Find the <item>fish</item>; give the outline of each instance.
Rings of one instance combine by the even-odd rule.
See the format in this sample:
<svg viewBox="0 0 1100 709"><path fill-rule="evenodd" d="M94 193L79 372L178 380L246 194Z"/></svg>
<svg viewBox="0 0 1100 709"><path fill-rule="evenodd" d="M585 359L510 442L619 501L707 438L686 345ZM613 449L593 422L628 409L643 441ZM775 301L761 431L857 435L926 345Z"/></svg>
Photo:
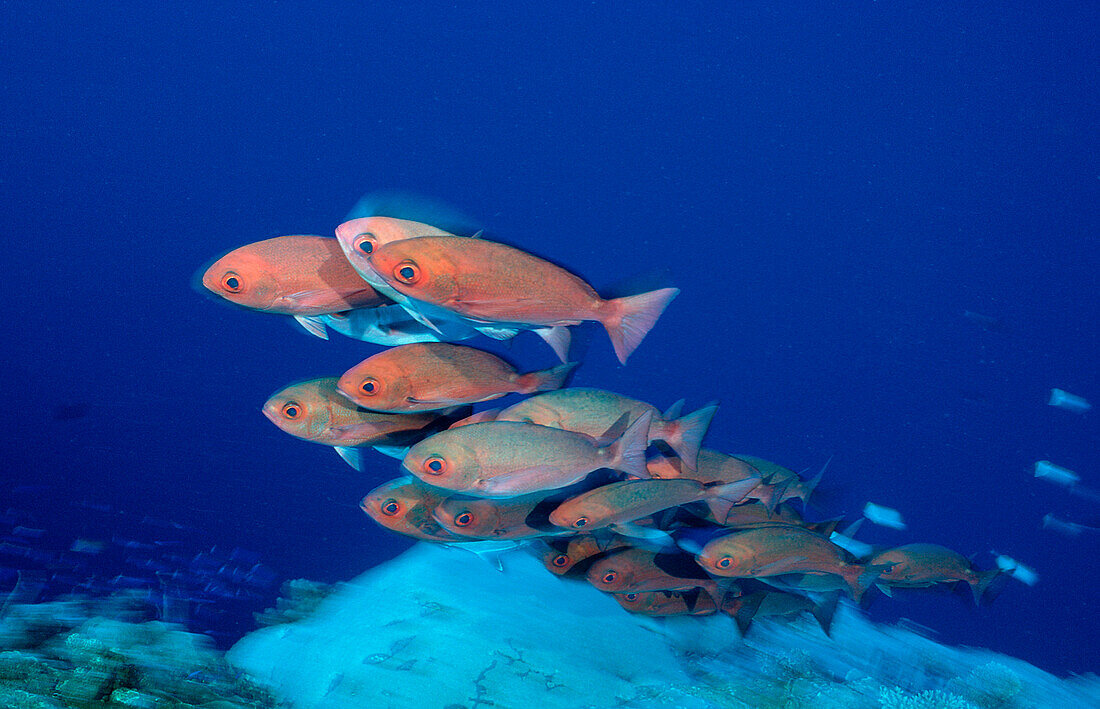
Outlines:
<svg viewBox="0 0 1100 709"><path fill-rule="evenodd" d="M452 320L439 321L436 329L429 328L410 316L404 308L398 305L383 305L378 307L364 308L316 316L322 325L350 338L389 347L420 342L447 342L463 340L478 335L477 331Z"/></svg>
<svg viewBox="0 0 1100 709"><path fill-rule="evenodd" d="M615 552L597 560L587 569L586 578L592 585L603 591L615 593L624 593L650 591L683 591L705 586L717 593L717 585L704 569L693 563L690 555L676 552L670 553L660 552L643 548L633 547Z"/></svg>
<svg viewBox="0 0 1100 709"><path fill-rule="evenodd" d="M545 502L549 496L560 494L556 491L542 491L505 499L489 499L458 495L448 497L434 508L433 516L445 530L459 536L483 539L527 539L565 533L545 523L545 516L542 525L538 523L535 512L537 507Z"/></svg>
<svg viewBox="0 0 1100 709"><path fill-rule="evenodd" d="M336 239L312 235L287 235L264 240L234 249L211 265L202 276L202 284L210 292L238 305L254 310L289 315L301 318L384 304L388 300L359 276L343 256Z"/></svg>
<svg viewBox="0 0 1100 709"><path fill-rule="evenodd" d="M378 291L396 303L416 322L429 331L446 334L445 340L466 339L480 332L466 319L412 299L393 287L376 273L370 264L371 257L378 248L390 242L425 236L459 236L422 222L383 216L366 216L347 220L336 228L336 237L340 247L350 265L362 278ZM503 329L489 334L497 339L509 339L519 331Z"/></svg>
<svg viewBox="0 0 1100 709"><path fill-rule="evenodd" d="M722 536L707 543L695 558L698 564L708 572L720 576L735 578L757 578L801 573L838 575L843 579L852 597L859 602L869 584L883 571L883 567L874 564L867 566L854 562L846 552L821 535L809 530L792 526L777 526L751 529Z"/></svg>
<svg viewBox="0 0 1100 709"><path fill-rule="evenodd" d="M566 363L542 371L520 374L510 365L494 355L475 348L445 343L414 343L389 349L368 358L345 373L337 384L339 391L356 404L371 410L398 413L436 410L471 403L487 401L512 393L532 393L562 386L576 363Z"/></svg>
<svg viewBox="0 0 1100 709"><path fill-rule="evenodd" d="M632 540L605 530L592 534L582 534L571 536L563 549L553 542L545 544L541 557L545 567L556 575L565 575L573 571L587 568L587 563L601 555L633 546Z"/></svg>
<svg viewBox="0 0 1100 709"><path fill-rule="evenodd" d="M944 583L964 582L970 586L976 604L981 604L991 584L1004 572L1000 569L977 571L966 558L951 549L935 544L917 543L900 546L880 552L871 557L868 563L872 565L892 565L889 569L883 572L876 582L880 588L924 588Z"/></svg>
<svg viewBox="0 0 1100 709"><path fill-rule="evenodd" d="M440 526L432 515L432 511L446 497L446 493L424 485L416 478L405 476L384 483L375 488L361 499L360 508L377 523L385 528L403 535L426 541L447 542L461 542L470 540L454 534Z"/></svg>
<svg viewBox="0 0 1100 709"><path fill-rule="evenodd" d="M709 503L714 500L720 505L736 504L757 486L759 479L750 478L732 483L709 485L690 479L637 479L610 483L568 499L555 509L549 516L550 522L558 527L580 531L585 531L609 527L621 534L631 536L633 532L629 525L633 521L663 510L702 501Z"/></svg>
<svg viewBox="0 0 1100 709"><path fill-rule="evenodd" d="M438 413L391 414L366 410L353 404L336 389L336 377L323 377L291 384L272 395L262 407L263 414L281 430L297 438L332 447L356 470L362 470L362 447L375 447L387 455L398 449L404 456L404 449L431 432L430 427L442 419Z"/></svg>
<svg viewBox="0 0 1100 709"><path fill-rule="evenodd" d="M717 405L711 404L685 416L679 416L683 401L672 406L664 416L650 404L615 393L595 388L571 387L537 395L504 409L497 414L496 421L523 421L583 433L595 437L601 436L626 413L631 421L644 412L650 412L651 422L648 434L650 442L659 441L666 443L689 468L695 468L701 442L717 409Z"/></svg>
<svg viewBox="0 0 1100 709"><path fill-rule="evenodd" d="M739 458L708 449L700 449L694 466L686 466L686 461L658 456L647 461L647 470L652 477L664 479L691 479L707 484L730 483L748 479L758 479L757 487L746 497L762 502L771 509L778 504L775 485L765 483L763 474L753 465ZM778 491L780 496L787 490L781 485ZM716 511L715 515L719 517L723 516Z"/></svg>
<svg viewBox="0 0 1100 709"><path fill-rule="evenodd" d="M596 469L609 468L640 477L645 476L646 435L650 423L648 414L643 414L629 426L619 439L605 445L586 435L554 428L519 422L485 422L444 430L414 445L403 460L403 469L430 485L478 496L491 498L508 497L568 486L581 480Z"/></svg>
<svg viewBox="0 0 1100 709"><path fill-rule="evenodd" d="M667 288L627 297L605 300L580 278L553 264L516 248L488 240L446 236L425 236L391 242L375 249L370 259L370 267L395 290L407 297L442 308L481 324L496 327L531 327L562 356L561 339L568 337L567 327L586 321L597 321L607 329L617 357L623 365L680 290Z"/></svg>
<svg viewBox="0 0 1100 709"><path fill-rule="evenodd" d="M811 480L802 480L800 476L793 471L768 460L754 456L735 454L735 457L751 465L758 470L766 482L782 492L774 501L775 505L795 498L805 504L820 482L828 465L829 460Z"/></svg>
<svg viewBox="0 0 1100 709"><path fill-rule="evenodd" d="M625 609L632 613L651 616L702 615L714 615L718 609L714 600L704 589L698 587L681 591L648 591L612 594L616 601Z"/></svg>

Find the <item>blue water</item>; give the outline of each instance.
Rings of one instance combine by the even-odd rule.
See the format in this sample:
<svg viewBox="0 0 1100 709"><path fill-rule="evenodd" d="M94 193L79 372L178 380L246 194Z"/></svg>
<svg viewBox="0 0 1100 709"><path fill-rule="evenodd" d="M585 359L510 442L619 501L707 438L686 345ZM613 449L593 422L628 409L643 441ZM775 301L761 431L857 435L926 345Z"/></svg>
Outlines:
<svg viewBox="0 0 1100 709"><path fill-rule="evenodd" d="M1100 670L1098 533L1069 538L1039 528L1044 513L1096 525L1099 505L1031 476L1033 461L1049 458L1099 487L1100 420L1047 407L1048 389L1058 386L1100 402L1096 276L1100 262L1096 69L1099 8L1095 3L880 3L685 3L641 10L636 3L559 3L552 9L502 12L490 3L426 3L400 8L255 3L168 10L137 2L4 4L0 48L0 209L7 318L1 502L56 538L157 537L145 517L172 521L181 544L248 549L282 577L343 580L402 551L408 543L376 528L356 507L362 494L397 472L395 462L377 456L370 474L356 474L329 451L284 436L259 414L267 395L296 379L338 374L375 350L359 342L310 338L281 318L225 307L191 290L195 269L232 247L283 233L330 233L363 192L398 187L459 207L498 238L566 265L608 295L673 284L683 291L624 369L616 363L605 334L589 325L576 332L577 385L605 387L665 406L682 397L692 406L721 400L707 445L816 471L831 455L821 513L857 515L867 499L902 510L908 531L863 529L861 538L878 544L936 541L990 564L992 548L1034 567L1042 581L1032 588L1013 582L991 608L978 610L944 596L879 599L870 613L883 621L912 618L947 642L992 647L1060 673ZM553 353L532 334L499 351L528 370L553 364ZM967 309L998 320L990 329L962 316Z"/></svg>

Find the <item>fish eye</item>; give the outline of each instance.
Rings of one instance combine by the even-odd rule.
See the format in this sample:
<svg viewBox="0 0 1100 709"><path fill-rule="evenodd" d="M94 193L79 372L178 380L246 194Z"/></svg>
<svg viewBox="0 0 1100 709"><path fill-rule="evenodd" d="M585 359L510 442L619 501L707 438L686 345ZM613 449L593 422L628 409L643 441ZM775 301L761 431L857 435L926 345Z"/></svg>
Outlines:
<svg viewBox="0 0 1100 709"><path fill-rule="evenodd" d="M729 568L732 564L732 558L728 557L723 557L716 562L716 566L719 568L725 569Z"/></svg>
<svg viewBox="0 0 1100 709"><path fill-rule="evenodd" d="M287 419L293 420L298 418L302 413L300 405L297 402L289 401L282 407L281 412Z"/></svg>
<svg viewBox="0 0 1100 709"><path fill-rule="evenodd" d="M574 521L573 526L577 528L581 528L585 526L588 522L588 518L584 517L580 517Z"/></svg>
<svg viewBox="0 0 1100 709"><path fill-rule="evenodd" d="M224 289L232 293L237 293L243 290L243 285L239 276L235 272L227 271L221 280L221 284Z"/></svg>
<svg viewBox="0 0 1100 709"><path fill-rule="evenodd" d="M353 243L355 249L362 254L368 256L372 255L375 249L375 244L376 238L374 234L367 232L357 235Z"/></svg>
<svg viewBox="0 0 1100 709"><path fill-rule="evenodd" d="M454 522L456 526L463 527L470 525L473 521L473 515L468 511L464 511L454 517Z"/></svg>
<svg viewBox="0 0 1100 709"><path fill-rule="evenodd" d="M560 568L566 566L569 562L569 557L564 554L558 554L553 558L551 562L553 566Z"/></svg>
<svg viewBox="0 0 1100 709"><path fill-rule="evenodd" d="M387 516L396 516L401 510L401 506L399 502L392 498L390 498L382 503L381 508L382 513Z"/></svg>
<svg viewBox="0 0 1100 709"><path fill-rule="evenodd" d="M394 266L394 277L399 281L407 285L415 284L420 278L420 270L416 263L410 260L405 260Z"/></svg>
<svg viewBox="0 0 1100 709"><path fill-rule="evenodd" d="M446 460L439 456L431 456L424 461L423 468L426 473L433 475L439 475L445 472L446 468Z"/></svg>
<svg viewBox="0 0 1100 709"><path fill-rule="evenodd" d="M636 601L638 597L638 593L628 593L623 596L626 601L631 602Z"/></svg>
<svg viewBox="0 0 1100 709"><path fill-rule="evenodd" d="M380 384L375 378L365 378L359 385L359 392L368 396L372 396L378 393L380 389Z"/></svg>
<svg viewBox="0 0 1100 709"><path fill-rule="evenodd" d="M349 311L342 311L340 312L329 313L327 317L338 320L344 320L348 318Z"/></svg>
<svg viewBox="0 0 1100 709"><path fill-rule="evenodd" d="M617 571L612 570L605 573L601 579L602 582L606 584L611 584L616 580L617 576Z"/></svg>

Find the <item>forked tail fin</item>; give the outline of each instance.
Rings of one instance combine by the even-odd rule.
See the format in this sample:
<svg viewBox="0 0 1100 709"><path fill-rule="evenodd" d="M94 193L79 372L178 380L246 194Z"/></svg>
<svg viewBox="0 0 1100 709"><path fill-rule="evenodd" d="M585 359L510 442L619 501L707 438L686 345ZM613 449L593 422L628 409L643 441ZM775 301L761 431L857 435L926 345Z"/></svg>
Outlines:
<svg viewBox="0 0 1100 709"><path fill-rule="evenodd" d="M717 404L711 404L692 413L674 420L666 420L662 422L662 440L669 445L686 466L692 470L697 469L697 459L700 446L717 408Z"/></svg>
<svg viewBox="0 0 1100 709"><path fill-rule="evenodd" d="M607 330L619 361L624 365L629 356L641 342L671 301L680 291L675 288L665 288L637 295L618 298L606 302L607 314L601 321Z"/></svg>

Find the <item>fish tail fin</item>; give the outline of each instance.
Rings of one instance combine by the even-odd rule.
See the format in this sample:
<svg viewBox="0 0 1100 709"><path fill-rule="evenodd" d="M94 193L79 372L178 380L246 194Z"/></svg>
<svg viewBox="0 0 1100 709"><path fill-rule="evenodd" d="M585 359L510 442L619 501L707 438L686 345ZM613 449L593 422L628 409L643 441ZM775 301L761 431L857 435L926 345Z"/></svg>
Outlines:
<svg viewBox="0 0 1100 709"><path fill-rule="evenodd" d="M679 458L692 470L696 469L699 449L713 417L718 408L716 404L710 404L688 415L664 422L662 440L669 445Z"/></svg>
<svg viewBox="0 0 1100 709"><path fill-rule="evenodd" d="M818 622L823 631L826 636L830 636L831 625L838 605L839 597L839 593L833 592L826 595L825 598L815 601L812 608L811 613Z"/></svg>
<svg viewBox="0 0 1100 709"><path fill-rule="evenodd" d="M666 288L636 295L612 299L604 303L609 306L606 315L601 321L608 333L619 361L625 365L627 359L641 342L670 302L680 291L676 288Z"/></svg>
<svg viewBox="0 0 1100 709"><path fill-rule="evenodd" d="M568 362L545 370L536 371L521 375L516 380L518 393L527 394L542 391L556 390L563 386L578 363L572 362Z"/></svg>
<svg viewBox="0 0 1100 709"><path fill-rule="evenodd" d="M982 572L978 572L975 579L969 583L976 605L980 606L992 603L1004 587L1007 576L1002 569L997 568Z"/></svg>
<svg viewBox="0 0 1100 709"><path fill-rule="evenodd" d="M738 596L732 598L727 597L720 606L721 611L734 618L742 637L746 636L754 618L767 594L762 592L757 592Z"/></svg>
<svg viewBox="0 0 1100 709"><path fill-rule="evenodd" d="M865 565L853 564L847 565L844 570L843 576L848 584L853 600L858 604L862 599L863 595L868 588L875 583L880 576L893 568L894 564Z"/></svg>
<svg viewBox="0 0 1100 709"><path fill-rule="evenodd" d="M790 497L797 497L802 503L804 507L808 502L809 497L820 483L827 468L832 459L831 455L821 469L813 478L808 481L798 481L796 485L792 486Z"/></svg>
<svg viewBox="0 0 1100 709"><path fill-rule="evenodd" d="M744 500L759 484L759 478L747 478L742 480L729 483L724 483L710 486L703 492L703 498L711 512L716 519L723 520L728 516L730 508Z"/></svg>
<svg viewBox="0 0 1100 709"><path fill-rule="evenodd" d="M607 466L614 469L639 478L649 478L646 463L646 450L648 446L648 433L651 421L651 413L645 412L629 425L620 438L619 438L604 449L608 458Z"/></svg>

